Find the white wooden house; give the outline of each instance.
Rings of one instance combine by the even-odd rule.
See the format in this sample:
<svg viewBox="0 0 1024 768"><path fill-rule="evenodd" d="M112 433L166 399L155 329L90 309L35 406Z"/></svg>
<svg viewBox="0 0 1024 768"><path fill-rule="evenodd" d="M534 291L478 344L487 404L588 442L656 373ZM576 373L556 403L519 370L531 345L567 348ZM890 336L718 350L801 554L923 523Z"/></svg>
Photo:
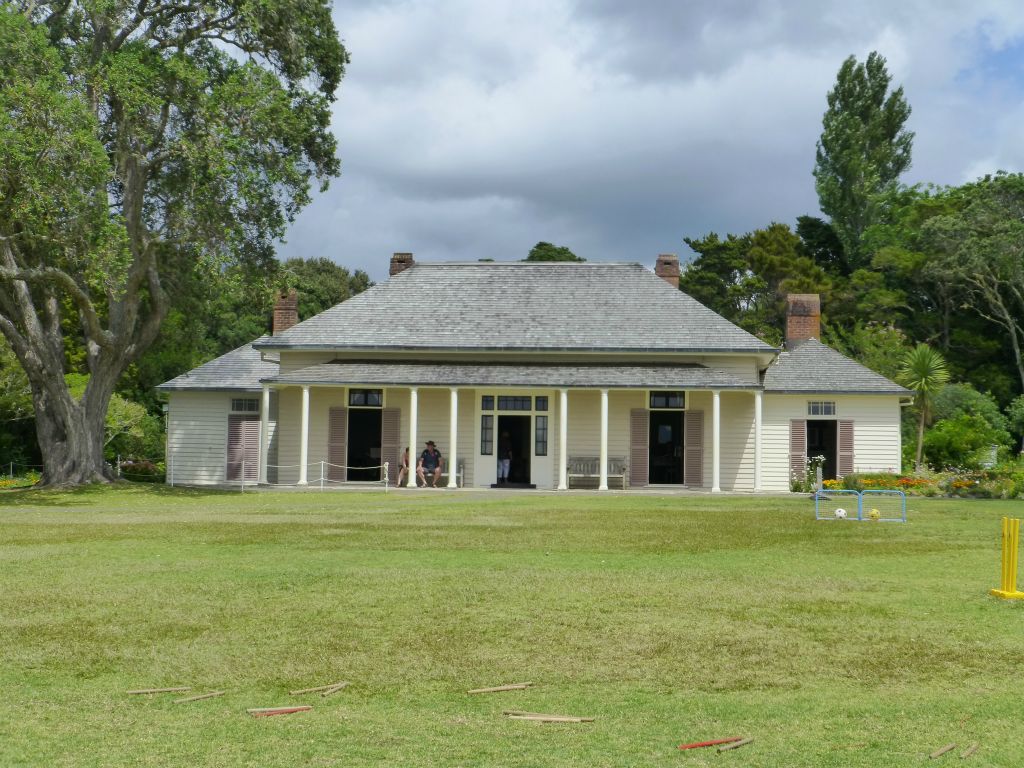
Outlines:
<svg viewBox="0 0 1024 768"><path fill-rule="evenodd" d="M449 469L444 484L486 488L496 484L498 445L512 452L512 485L553 489L590 485L597 488L682 487L712 491L787 491L793 474L804 473L808 456L824 455L826 476L901 469L900 409L911 393L820 343L818 296L790 296L786 347L780 350L747 333L678 290L678 259L660 256L655 272L633 263L415 263L410 254L394 254L390 279L304 322L298 322L295 295L281 297L275 310L274 332L161 385L169 400L168 445L169 482L195 485L252 482L292 485L351 482L379 479L386 461L393 479L402 448L410 445L414 463L426 440L435 441Z"/></svg>

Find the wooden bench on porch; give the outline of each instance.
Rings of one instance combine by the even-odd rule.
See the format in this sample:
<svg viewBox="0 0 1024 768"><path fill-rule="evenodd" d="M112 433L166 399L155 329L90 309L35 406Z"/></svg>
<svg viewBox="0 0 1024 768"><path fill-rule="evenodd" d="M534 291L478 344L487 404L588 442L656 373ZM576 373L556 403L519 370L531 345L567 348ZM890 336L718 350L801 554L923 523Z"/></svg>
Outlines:
<svg viewBox="0 0 1024 768"><path fill-rule="evenodd" d="M592 484L588 482L585 487L598 487L600 475L600 457L570 457L567 466L567 483L569 487L573 488L573 480L595 480ZM614 480L621 484L621 489L626 490L626 481L628 470L626 458L616 457L608 459L608 477L609 485Z"/></svg>
<svg viewBox="0 0 1024 768"><path fill-rule="evenodd" d="M459 459L457 463L456 479L457 487L464 487L465 463L463 459ZM447 487L449 476L449 466L447 461L445 460L442 467L442 471L438 480L438 487ZM426 473L429 482L431 476L430 473ZM417 486L419 482L417 478Z"/></svg>

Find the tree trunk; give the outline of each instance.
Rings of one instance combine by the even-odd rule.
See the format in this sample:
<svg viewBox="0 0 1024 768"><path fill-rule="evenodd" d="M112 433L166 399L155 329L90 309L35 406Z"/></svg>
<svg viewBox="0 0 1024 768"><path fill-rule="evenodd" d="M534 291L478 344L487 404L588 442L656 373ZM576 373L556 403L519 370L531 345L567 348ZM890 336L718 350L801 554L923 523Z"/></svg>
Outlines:
<svg viewBox="0 0 1024 768"><path fill-rule="evenodd" d="M921 412L919 422L917 443L915 459L915 472L920 474L923 454L923 440L926 416L927 416L925 405L922 402Z"/></svg>
<svg viewBox="0 0 1024 768"><path fill-rule="evenodd" d="M43 459L43 477L40 485L46 487L64 487L112 481L113 475L105 463L103 450L106 412L113 389L109 376L93 376L80 402L73 398L63 380L38 386L36 381L31 381L35 411L37 437Z"/></svg>

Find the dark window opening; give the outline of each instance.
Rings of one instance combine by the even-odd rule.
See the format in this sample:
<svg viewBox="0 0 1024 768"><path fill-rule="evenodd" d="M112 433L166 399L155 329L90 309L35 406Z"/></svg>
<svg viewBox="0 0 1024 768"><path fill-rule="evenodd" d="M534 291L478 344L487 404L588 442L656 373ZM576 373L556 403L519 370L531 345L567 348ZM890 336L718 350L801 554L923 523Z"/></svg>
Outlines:
<svg viewBox="0 0 1024 768"><path fill-rule="evenodd" d="M650 409L681 409L685 408L685 393L681 391L652 391L650 394Z"/></svg>
<svg viewBox="0 0 1024 768"><path fill-rule="evenodd" d="M494 436L493 431L494 416L489 414L481 416L481 455L493 455L493 446Z"/></svg>
<svg viewBox="0 0 1024 768"><path fill-rule="evenodd" d="M353 389L349 391L349 405L357 407L382 407L383 401L382 390L376 389Z"/></svg>
<svg viewBox="0 0 1024 768"><path fill-rule="evenodd" d="M535 454L538 456L546 456L548 449L548 416L536 415L535 436Z"/></svg>

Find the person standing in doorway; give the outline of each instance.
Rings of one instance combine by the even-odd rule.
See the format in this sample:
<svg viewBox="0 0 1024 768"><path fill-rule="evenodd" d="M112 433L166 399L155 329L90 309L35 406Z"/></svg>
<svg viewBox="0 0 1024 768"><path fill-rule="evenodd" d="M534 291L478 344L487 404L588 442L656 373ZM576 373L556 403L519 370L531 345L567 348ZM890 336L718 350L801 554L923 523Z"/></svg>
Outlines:
<svg viewBox="0 0 1024 768"><path fill-rule="evenodd" d="M512 453L511 440L508 432L502 432L499 438L497 459L498 465L498 483L503 484L508 482L510 472Z"/></svg>

